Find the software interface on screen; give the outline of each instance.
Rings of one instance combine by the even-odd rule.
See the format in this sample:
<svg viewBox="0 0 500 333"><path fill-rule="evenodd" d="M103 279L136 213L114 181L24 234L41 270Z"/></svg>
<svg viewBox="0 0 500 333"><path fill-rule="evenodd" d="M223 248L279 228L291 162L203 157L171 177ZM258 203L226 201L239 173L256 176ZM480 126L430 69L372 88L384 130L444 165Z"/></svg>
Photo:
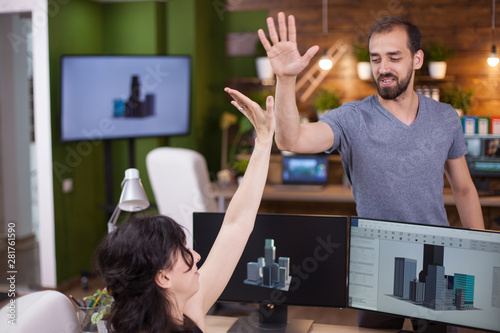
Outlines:
<svg viewBox="0 0 500 333"><path fill-rule="evenodd" d="M299 305L345 307L347 294L347 237L348 217L274 214L258 214L253 231L232 277L220 298L224 301L247 302L265 302L288 305ZM195 213L193 218L194 232L194 247L202 257L202 261L206 258L220 228L224 215L223 213Z"/></svg>
<svg viewBox="0 0 500 333"><path fill-rule="evenodd" d="M348 305L353 308L370 310L439 322L490 330L500 330L500 233L494 232L460 229L357 218L351 218L350 227L350 245Z"/></svg>

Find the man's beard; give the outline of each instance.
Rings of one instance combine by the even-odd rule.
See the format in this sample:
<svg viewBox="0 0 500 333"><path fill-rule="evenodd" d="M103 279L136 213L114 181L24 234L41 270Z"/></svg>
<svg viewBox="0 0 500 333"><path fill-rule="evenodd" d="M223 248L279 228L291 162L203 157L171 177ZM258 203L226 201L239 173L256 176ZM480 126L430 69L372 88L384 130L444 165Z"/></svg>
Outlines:
<svg viewBox="0 0 500 333"><path fill-rule="evenodd" d="M394 100L398 98L401 94L407 90L413 74L413 67L411 67L408 72L406 76L402 80L398 80L397 76L390 74L380 74L375 83L376 83L378 93L383 99L388 100ZM396 85L393 87L384 87L380 85L380 81L387 78L391 78L395 79Z"/></svg>

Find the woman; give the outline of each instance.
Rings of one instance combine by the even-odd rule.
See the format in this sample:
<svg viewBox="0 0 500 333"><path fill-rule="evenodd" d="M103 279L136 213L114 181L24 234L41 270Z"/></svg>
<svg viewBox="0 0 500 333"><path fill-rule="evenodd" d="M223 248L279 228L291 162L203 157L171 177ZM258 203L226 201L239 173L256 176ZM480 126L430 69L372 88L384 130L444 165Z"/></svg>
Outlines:
<svg viewBox="0 0 500 333"><path fill-rule="evenodd" d="M251 121L257 133L254 149L244 177L227 209L222 227L204 264L199 270L195 265L200 259L199 254L185 246L186 239L183 229L170 218L164 216L146 217L134 217L107 236L96 252L96 265L116 300L108 318L108 328L112 332L162 332L199 332L205 330L205 315L221 294L231 276L252 231L266 180L275 126L273 106L274 100L272 96L267 97L265 111L257 104L236 90L226 88L225 90L234 99L231 103Z"/></svg>

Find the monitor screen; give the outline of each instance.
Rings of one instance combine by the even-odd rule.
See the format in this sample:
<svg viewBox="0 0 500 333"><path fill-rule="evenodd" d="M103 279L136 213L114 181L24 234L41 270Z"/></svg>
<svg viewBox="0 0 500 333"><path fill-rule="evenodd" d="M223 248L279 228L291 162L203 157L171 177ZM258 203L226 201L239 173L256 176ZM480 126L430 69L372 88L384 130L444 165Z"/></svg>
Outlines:
<svg viewBox="0 0 500 333"><path fill-rule="evenodd" d="M375 311L434 322L487 330L499 330L500 323L500 232L474 230L357 218L350 218L348 306L352 308Z"/></svg>
<svg viewBox="0 0 500 333"><path fill-rule="evenodd" d="M320 306L341 308L346 306L347 286L347 240L348 218L339 216L290 215L282 214L258 214L253 231L231 279L220 297L220 301L255 303L271 303L277 305L293 305ZM194 248L202 257L200 265L207 256L223 221L224 213L194 213L193 219L194 231Z"/></svg>
<svg viewBox="0 0 500 333"><path fill-rule="evenodd" d="M283 184L289 184L298 185L302 184L321 185L326 185L328 182L328 155L324 154L299 154L297 155L284 155L282 158L282 180Z"/></svg>
<svg viewBox="0 0 500 333"><path fill-rule="evenodd" d="M468 151L466 158L469 169L472 176L485 177L500 177L500 136L496 135L473 135L471 136L466 136L466 140Z"/></svg>
<svg viewBox="0 0 500 333"><path fill-rule="evenodd" d="M190 94L191 58L184 56L73 56L67 55L61 57L61 141L92 140L178 135L188 134L190 122Z"/></svg>

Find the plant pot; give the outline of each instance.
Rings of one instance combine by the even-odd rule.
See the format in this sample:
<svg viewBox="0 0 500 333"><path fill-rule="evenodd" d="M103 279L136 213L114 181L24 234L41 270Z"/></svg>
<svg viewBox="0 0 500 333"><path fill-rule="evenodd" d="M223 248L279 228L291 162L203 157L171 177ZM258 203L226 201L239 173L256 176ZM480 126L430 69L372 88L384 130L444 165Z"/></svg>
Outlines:
<svg viewBox="0 0 500 333"><path fill-rule="evenodd" d="M257 75L260 80L274 80L274 72L271 65L270 60L266 57L257 57L255 61L256 63L256 67Z"/></svg>
<svg viewBox="0 0 500 333"><path fill-rule="evenodd" d="M364 80L368 80L372 78L371 64L368 62L358 62L357 65L357 72L359 79Z"/></svg>
<svg viewBox="0 0 500 333"><path fill-rule="evenodd" d="M442 79L446 76L447 64L447 63L443 61L435 62L431 61L428 68L430 77L436 79Z"/></svg>

